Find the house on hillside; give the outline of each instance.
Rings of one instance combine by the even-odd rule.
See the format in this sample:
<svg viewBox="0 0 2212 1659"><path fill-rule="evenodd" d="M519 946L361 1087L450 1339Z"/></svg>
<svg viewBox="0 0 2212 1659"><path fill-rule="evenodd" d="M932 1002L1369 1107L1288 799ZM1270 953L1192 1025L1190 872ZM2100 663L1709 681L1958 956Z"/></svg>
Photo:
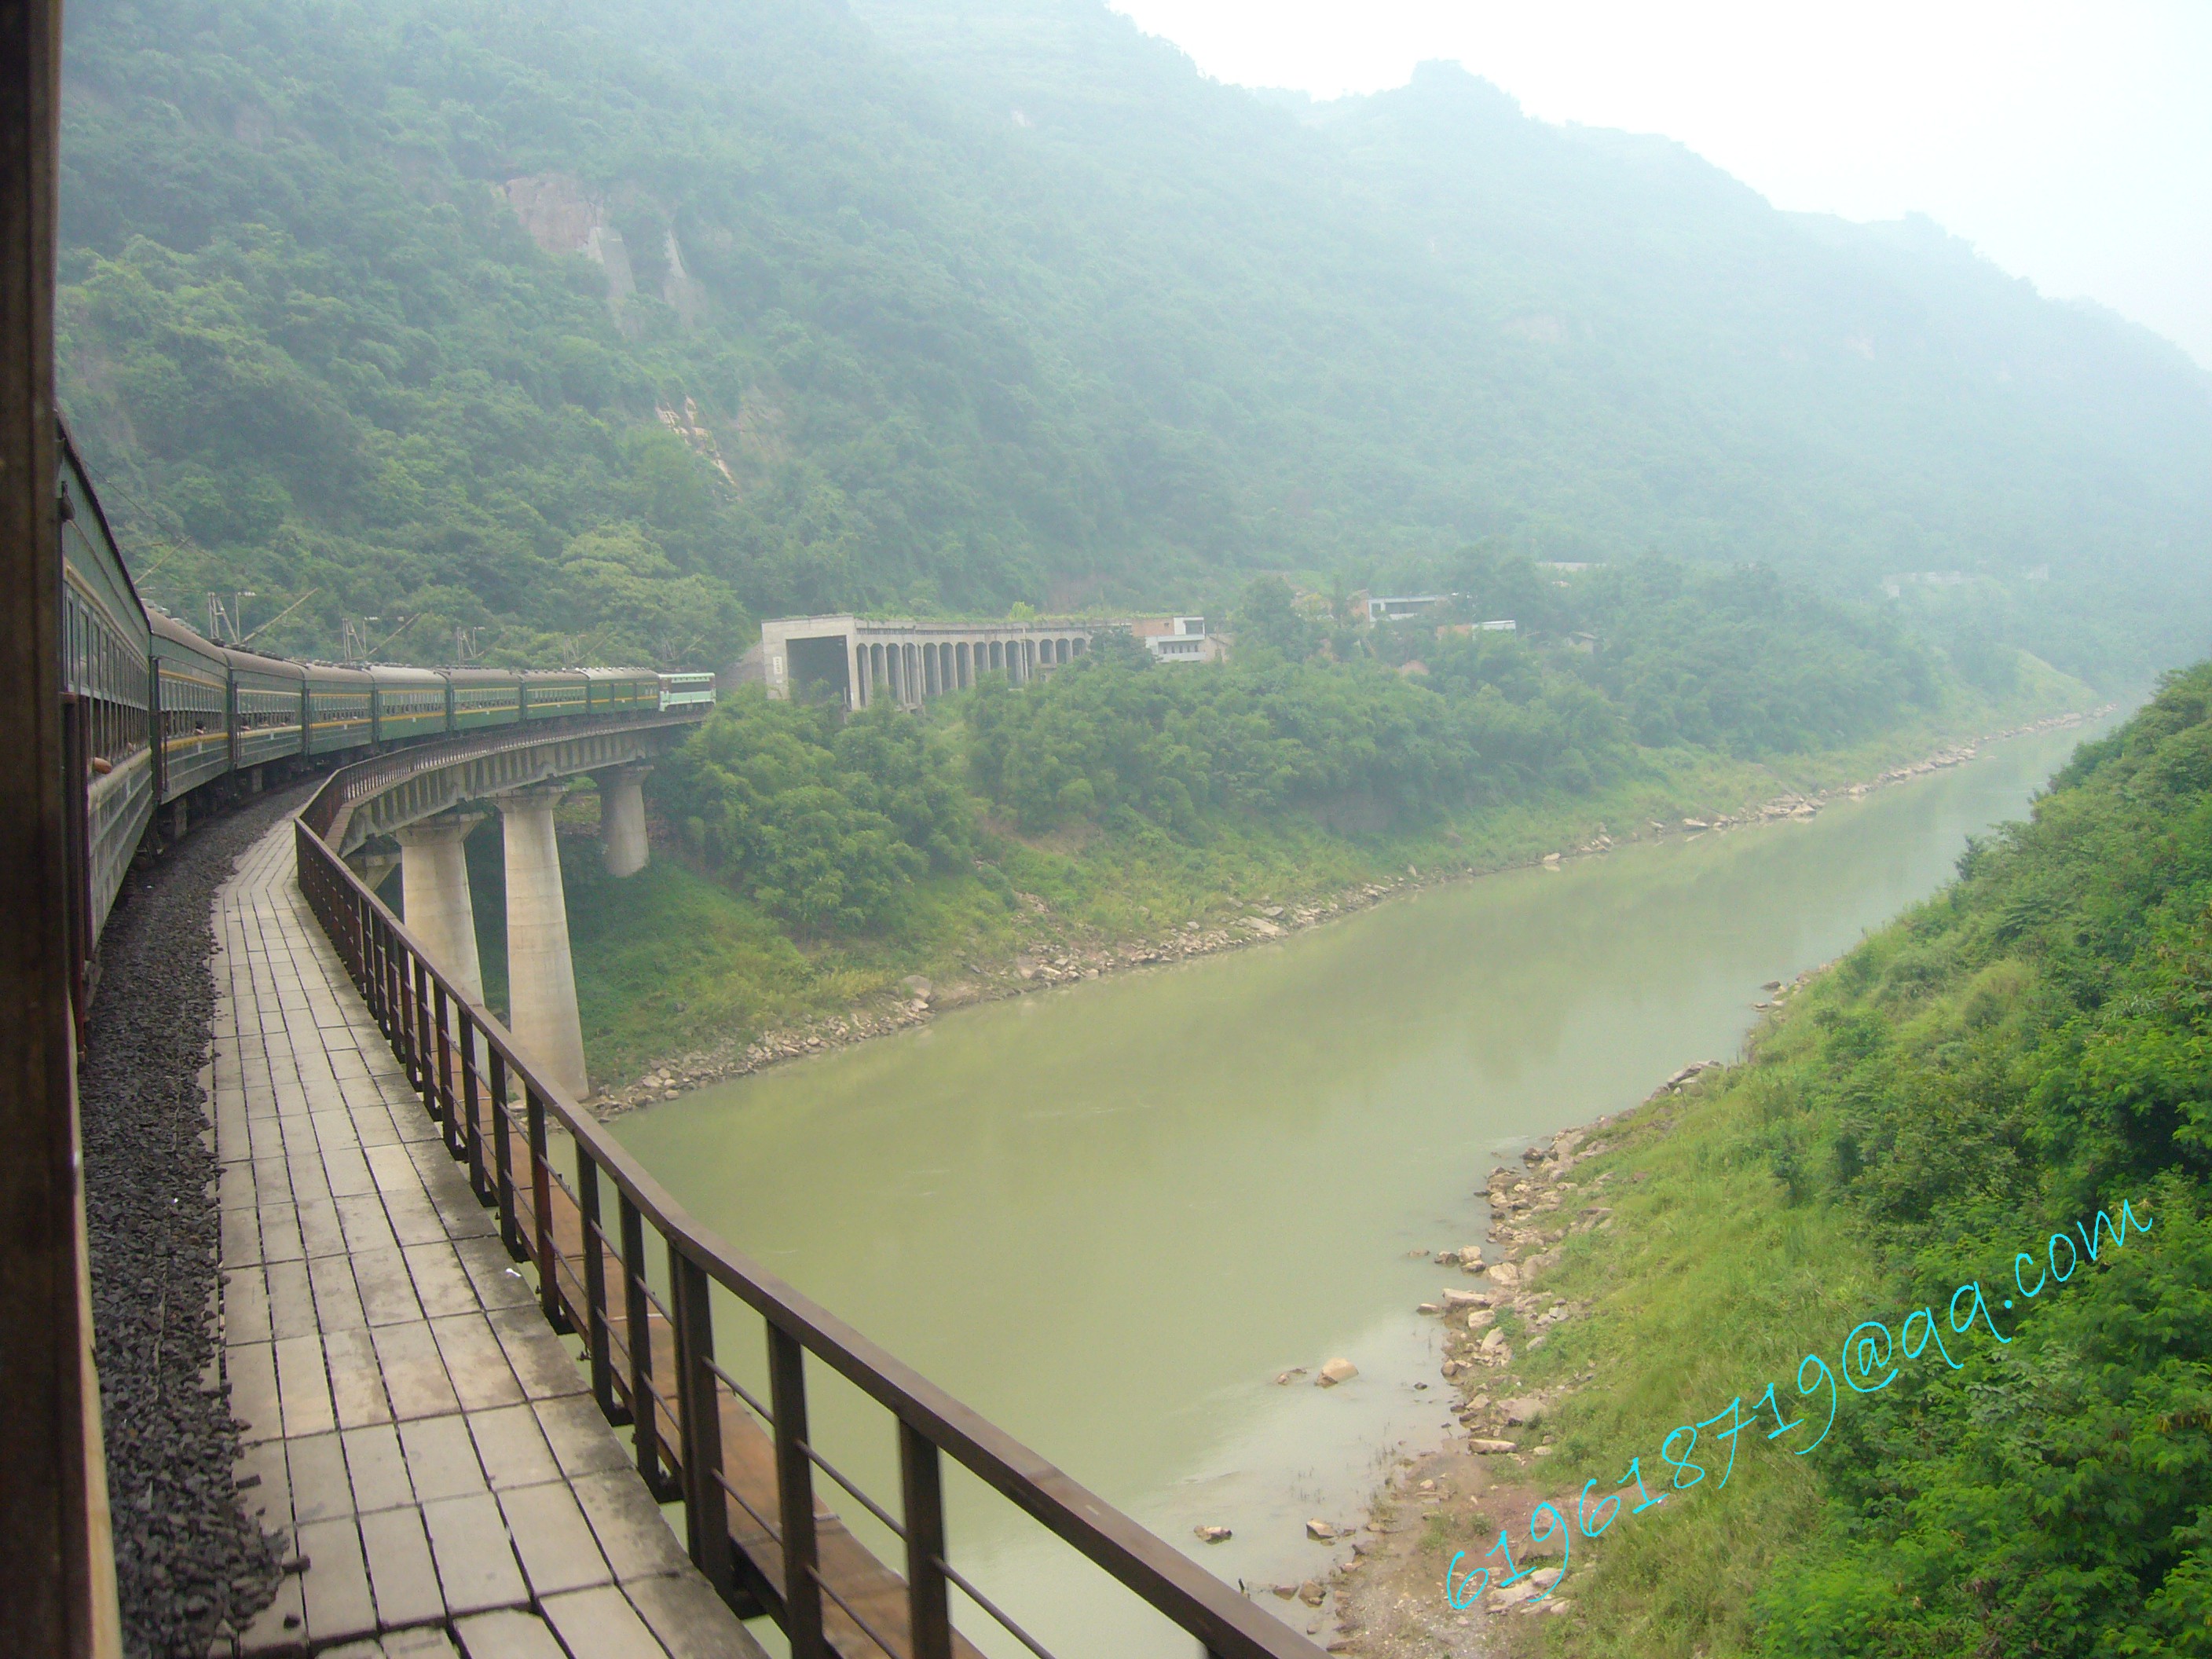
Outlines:
<svg viewBox="0 0 2212 1659"><path fill-rule="evenodd" d="M1156 661L1180 663L1209 663L1222 660L1226 655L1225 643L1220 636L1211 632L1205 617L1178 616L1162 618L1139 619L1130 625L1131 636L1142 643Z"/></svg>
<svg viewBox="0 0 2212 1659"><path fill-rule="evenodd" d="M1423 595L1419 596L1370 596L1366 601L1367 618L1371 623L1402 620L1449 605L1451 595Z"/></svg>
<svg viewBox="0 0 2212 1659"><path fill-rule="evenodd" d="M1517 633L1517 621L1508 618L1474 623L1445 623L1437 625L1436 632L1439 641L1447 637L1470 638L1478 632Z"/></svg>

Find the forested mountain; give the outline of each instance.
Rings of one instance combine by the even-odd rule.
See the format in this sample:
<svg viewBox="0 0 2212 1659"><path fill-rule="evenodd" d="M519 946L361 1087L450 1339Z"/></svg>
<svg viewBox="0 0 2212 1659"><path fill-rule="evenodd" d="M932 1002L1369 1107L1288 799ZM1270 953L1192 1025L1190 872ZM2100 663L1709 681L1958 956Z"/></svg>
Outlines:
<svg viewBox="0 0 2212 1659"><path fill-rule="evenodd" d="M64 88L64 398L114 498L152 594L183 609L208 589L252 589L247 626L313 593L266 641L328 652L343 615L416 619L390 653L436 658L464 623L510 656L720 657L745 638L748 617L794 610L1198 603L1239 592L1254 568L1417 577L1486 537L1540 558L1763 562L1863 601L1893 572L1963 572L1934 628L1998 632L2071 668L2118 675L2180 657L2212 635L2212 380L2155 337L2084 307L2045 302L1929 225L1865 228L1788 216L1674 144L1534 122L1480 79L1432 65L1400 91L1325 105L1219 86L1092 0L569 0L559 4L86 0L71 7Z"/></svg>

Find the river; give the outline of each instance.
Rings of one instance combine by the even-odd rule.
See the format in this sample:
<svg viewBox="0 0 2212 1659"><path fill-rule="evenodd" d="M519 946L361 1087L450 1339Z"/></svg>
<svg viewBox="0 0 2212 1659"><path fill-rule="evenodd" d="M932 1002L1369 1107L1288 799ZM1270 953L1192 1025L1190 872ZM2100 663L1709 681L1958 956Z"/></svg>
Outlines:
<svg viewBox="0 0 2212 1659"><path fill-rule="evenodd" d="M1326 1548L1303 1538L1307 1516L1354 1522L1397 1446L1433 1443L1450 1427L1431 1321L1413 1310L1455 1276L1410 1255L1484 1237L1483 1177L1534 1139L1633 1103L1685 1060L1736 1054L1763 984L1827 961L1948 878L1967 836L2016 816L2082 733L2015 738L1958 769L1830 807L1814 819L1706 835L1437 888L1265 946L957 1012L918 1030L726 1084L616 1121L613 1131L700 1219L1228 1580L1295 1581L1326 1565ZM1063 1656L1190 1650L1001 1501L965 1480L951 1482L951 1558ZM895 1510L896 1471L887 1420L827 1380L817 1387L816 1440ZM1357 1380L1322 1390L1310 1375L1334 1354L1358 1365ZM1233 1528L1229 1542L1197 1544L1197 1524Z"/></svg>

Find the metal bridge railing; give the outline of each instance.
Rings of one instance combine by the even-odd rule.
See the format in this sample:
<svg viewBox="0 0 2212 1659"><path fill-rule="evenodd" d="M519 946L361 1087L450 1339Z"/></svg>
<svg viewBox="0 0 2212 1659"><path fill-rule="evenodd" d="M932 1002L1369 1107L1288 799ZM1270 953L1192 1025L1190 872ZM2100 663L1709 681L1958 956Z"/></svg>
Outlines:
<svg viewBox="0 0 2212 1659"><path fill-rule="evenodd" d="M948 1455L1220 1659L1320 1659L1319 1648L696 1223L589 1115L537 1073L501 1023L459 993L401 923L322 838L337 810L397 756L336 772L296 821L297 872L301 889L478 1196L495 1210L508 1252L535 1265L542 1312L557 1330L582 1336L593 1396L611 1423L633 1426L637 1470L659 1498L684 1501L690 1559L741 1615L767 1612L785 1631L794 1658L981 1659L951 1623L949 1588L956 1585L1040 1659L1053 1656L949 1562L940 1459ZM901 1488L898 1519L824 1460L808 1438L805 1357L812 1354L896 1419ZM760 1315L766 1330L769 1400L754 1398L716 1361L715 1285ZM902 1542L898 1571L879 1561L814 1498L817 1468ZM549 1127L556 1125L574 1139L575 1180L563 1180L548 1151ZM647 1237L665 1257L666 1296L653 1284Z"/></svg>

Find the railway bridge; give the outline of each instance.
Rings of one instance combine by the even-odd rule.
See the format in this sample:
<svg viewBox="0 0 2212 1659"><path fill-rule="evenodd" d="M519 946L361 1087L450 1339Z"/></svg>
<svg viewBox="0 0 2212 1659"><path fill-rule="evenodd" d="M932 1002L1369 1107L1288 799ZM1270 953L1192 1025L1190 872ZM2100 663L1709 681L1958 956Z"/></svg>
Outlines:
<svg viewBox="0 0 2212 1659"><path fill-rule="evenodd" d="M341 772L316 800L325 842L374 887L398 864L404 917L430 957L451 973L456 988L472 1004L484 1000L473 902L464 843L495 811L502 822L507 901L506 931L510 1028L550 1079L578 1100L589 1092L554 820L555 810L576 778L589 775L599 789L605 864L611 875L625 878L645 868L649 854L641 787L654 762L694 728L702 709L645 714L574 730L522 730L446 739L361 763Z"/></svg>
<svg viewBox="0 0 2212 1659"><path fill-rule="evenodd" d="M529 1042L481 1006L454 849L478 800L507 816L511 931L560 927L549 794L563 778L592 772L610 792L606 856L617 870L642 861L625 794L684 721L649 715L575 736L458 738L344 768L243 864L219 918L228 981L213 1072L225 1194L225 1264L266 1287L232 1341L246 1417L260 1416L257 1470L284 1480L302 1540L322 1539L308 1569L242 1645L276 1652L439 1625L466 1654L580 1659L756 1659L741 1618L772 1620L796 1659L959 1659L1052 1650L957 1563L944 1501L947 1459L1092 1563L1209 1659L1319 1659L1314 1644L696 1222L580 1105L556 1044ZM811 1440L809 1393L834 1378L881 1410L897 1446L896 1492L872 1493ZM394 915L354 866L385 836L398 842L408 919ZM680 1513L681 1545L648 1518L656 1502ZM337 1431L343 1472L317 1450Z"/></svg>

